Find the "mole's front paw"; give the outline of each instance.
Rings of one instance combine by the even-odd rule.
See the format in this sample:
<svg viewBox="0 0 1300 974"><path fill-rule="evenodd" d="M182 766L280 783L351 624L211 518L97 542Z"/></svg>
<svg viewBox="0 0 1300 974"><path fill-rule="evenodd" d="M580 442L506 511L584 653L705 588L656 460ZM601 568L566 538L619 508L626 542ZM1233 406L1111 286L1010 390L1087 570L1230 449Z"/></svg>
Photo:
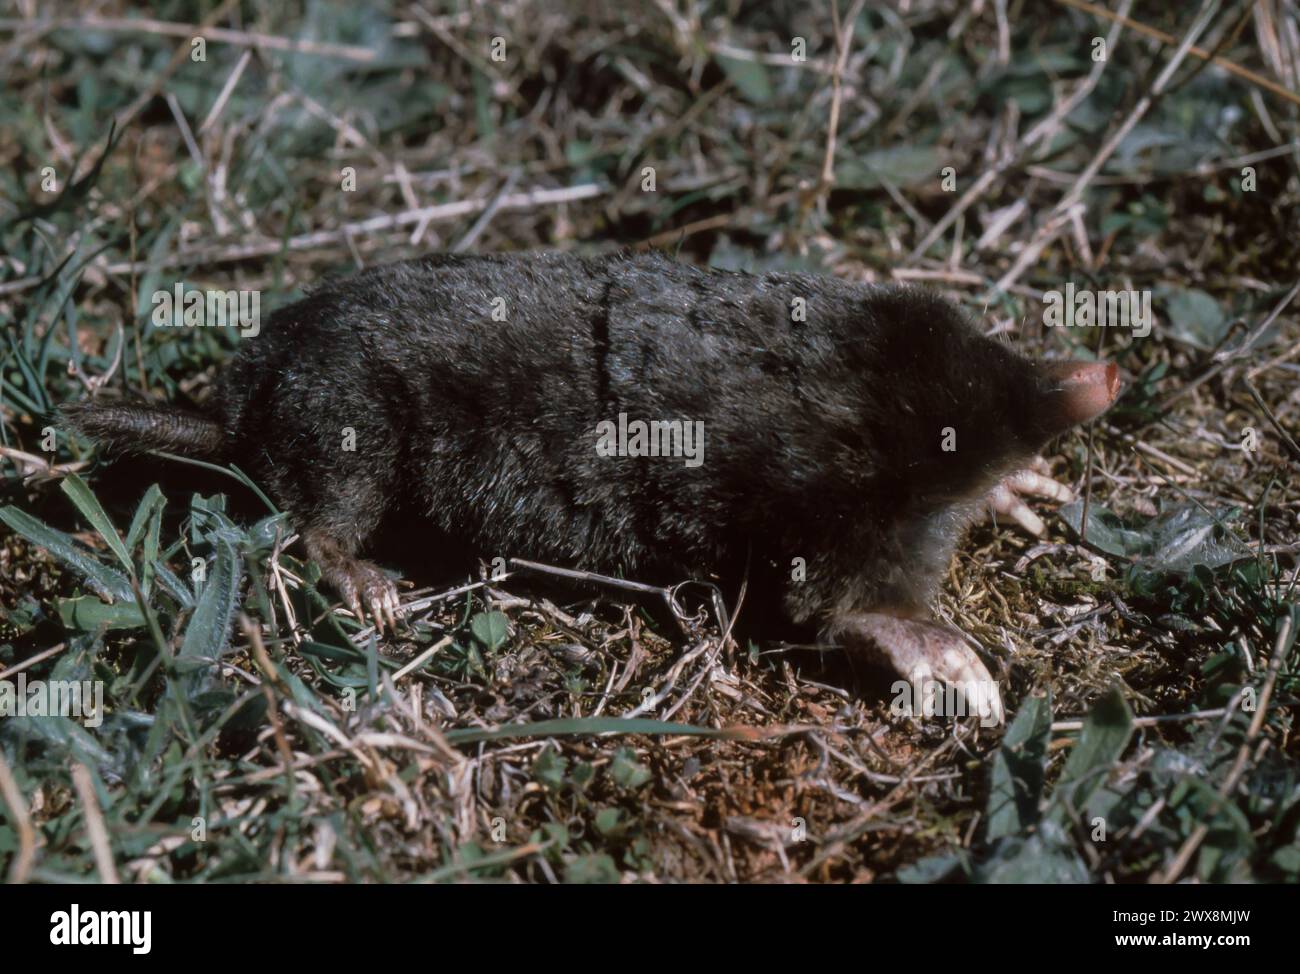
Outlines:
<svg viewBox="0 0 1300 974"><path fill-rule="evenodd" d="M982 722L1003 723L1004 713L997 685L986 667L956 629L930 620L905 618L883 613L858 613L837 621L830 631L830 636L846 649L863 653L884 661L906 679L909 686L902 698L904 712L926 716L979 716Z"/></svg>
<svg viewBox="0 0 1300 974"><path fill-rule="evenodd" d="M394 633L397 627L396 614L400 607L400 600L395 583L375 564L361 560L354 560L346 565L324 570L322 575L340 594L358 621L364 622L368 614L378 633L383 634L386 622Z"/></svg>
<svg viewBox="0 0 1300 974"><path fill-rule="evenodd" d="M1043 521L1025 504L1020 495L1030 495L1067 503L1073 500L1074 496L1071 490L1051 477L1050 468L1041 457L1036 457L1028 468L1011 475L994 487L987 497L987 502L994 515L1000 514L1009 517L1034 537L1040 537L1045 529Z"/></svg>

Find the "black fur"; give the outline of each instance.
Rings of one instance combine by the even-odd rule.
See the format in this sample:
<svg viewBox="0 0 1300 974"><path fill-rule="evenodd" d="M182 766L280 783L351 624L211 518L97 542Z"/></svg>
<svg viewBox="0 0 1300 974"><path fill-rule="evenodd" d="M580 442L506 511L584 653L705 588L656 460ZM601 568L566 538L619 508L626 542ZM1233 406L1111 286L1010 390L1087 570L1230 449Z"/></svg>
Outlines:
<svg viewBox="0 0 1300 974"><path fill-rule="evenodd" d="M921 606L931 597L974 500L1060 430L1049 407L1052 390L1038 370L1006 345L979 335L953 305L921 289L865 286L813 275L709 272L653 255L582 258L551 254L492 257L437 256L370 269L276 312L257 337L244 339L210 404L224 438L220 451L264 484L304 527L335 539L347 555L363 550L387 512L414 509L485 557L514 556L661 581L749 568L752 580L778 597L791 621L826 620L839 613L880 606ZM680 458L598 457L596 423L628 419L703 421L704 464L690 468ZM156 425L137 423L126 430L151 447ZM940 449L945 427L956 430L956 452ZM80 428L101 433L114 421L90 422L83 411ZM794 298L806 300L806 322L791 320ZM795 558L806 560L806 581L790 581ZM356 430L356 452L341 449L346 427ZM492 320L493 298L504 298L506 321Z"/></svg>
<svg viewBox="0 0 1300 974"><path fill-rule="evenodd" d="M224 454L227 445L221 424L213 419L171 407L152 404L79 402L64 404L58 411L62 422L90 438L121 452L136 453L149 449L174 451L197 457L219 458Z"/></svg>

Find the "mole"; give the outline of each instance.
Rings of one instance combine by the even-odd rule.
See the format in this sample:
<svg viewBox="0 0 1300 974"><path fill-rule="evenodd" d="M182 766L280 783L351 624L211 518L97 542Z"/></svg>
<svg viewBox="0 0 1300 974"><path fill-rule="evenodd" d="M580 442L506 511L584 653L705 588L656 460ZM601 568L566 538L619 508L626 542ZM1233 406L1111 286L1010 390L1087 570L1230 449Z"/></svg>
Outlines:
<svg viewBox="0 0 1300 974"><path fill-rule="evenodd" d="M201 413L159 404L96 400L64 406L66 423L119 451L163 450L240 464L296 521L306 551L357 617L396 627L400 602L393 581L364 555L385 515L401 505L474 551L668 583L743 568L790 623L816 628L822 640L917 678L965 686L1002 720L1000 697L984 663L960 632L936 620L929 609L964 528L989 504L1037 534L1044 526L1019 495L1071 498L1035 458L1052 438L1103 413L1116 399L1121 383L1113 362L1031 361L1004 342L982 335L955 304L924 288L866 284L806 273L747 273L700 269L655 253L588 256L543 253L493 256L434 255L367 269L274 312L256 336L243 338Z"/></svg>

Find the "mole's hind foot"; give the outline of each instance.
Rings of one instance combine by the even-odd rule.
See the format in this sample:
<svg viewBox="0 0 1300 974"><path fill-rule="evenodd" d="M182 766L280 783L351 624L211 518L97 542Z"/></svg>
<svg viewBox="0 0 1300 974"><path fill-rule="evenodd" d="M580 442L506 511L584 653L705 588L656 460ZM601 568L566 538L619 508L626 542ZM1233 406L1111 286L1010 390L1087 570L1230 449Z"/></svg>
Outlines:
<svg viewBox="0 0 1300 974"><path fill-rule="evenodd" d="M1044 522L1021 500L1021 495L1030 495L1066 503L1074 499L1072 491L1051 477L1049 465L1040 457L1036 457L1029 467L1006 478L991 490L986 501L994 515L1003 515L1012 519L1031 535L1041 537L1045 530Z"/></svg>
<svg viewBox="0 0 1300 974"><path fill-rule="evenodd" d="M309 530L304 533L304 542L309 556L320 565L323 579L337 591L358 621L364 622L368 614L378 633L383 634L385 621L394 632L397 627L397 613L400 608L400 601L395 583L374 563L357 558L350 554L331 536L318 530Z"/></svg>
<svg viewBox="0 0 1300 974"><path fill-rule="evenodd" d="M1004 713L997 685L986 667L956 629L930 620L902 617L890 614L863 612L845 616L835 621L829 631L830 638L844 648L885 663L905 678L908 688L895 697L904 713L925 716L979 716L982 723L1003 723Z"/></svg>

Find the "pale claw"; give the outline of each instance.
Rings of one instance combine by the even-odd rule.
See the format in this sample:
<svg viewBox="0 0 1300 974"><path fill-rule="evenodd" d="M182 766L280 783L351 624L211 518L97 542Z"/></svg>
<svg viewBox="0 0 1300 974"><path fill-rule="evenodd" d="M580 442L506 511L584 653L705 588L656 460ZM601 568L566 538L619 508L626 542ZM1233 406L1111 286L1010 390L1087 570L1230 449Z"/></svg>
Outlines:
<svg viewBox="0 0 1300 974"><path fill-rule="evenodd" d="M352 576L347 574L340 574L331 578L332 583L338 591L343 601L357 620L363 619L360 599L357 586Z"/></svg>
<svg viewBox="0 0 1300 974"><path fill-rule="evenodd" d="M372 589L367 592L367 610L377 634L383 636L385 618L383 592Z"/></svg>
<svg viewBox="0 0 1300 974"><path fill-rule="evenodd" d="M396 633L398 627L397 616L400 609L400 599L395 585L390 584L386 589L384 597L384 614L392 632Z"/></svg>
<svg viewBox="0 0 1300 974"><path fill-rule="evenodd" d="M1073 500L1074 496L1071 490L1048 475L1050 471L1043 458L1035 458L1030 467L1010 475L990 491L987 501L992 511L1008 517L1033 536L1040 537L1045 531L1045 524L1024 502L1019 495L1026 494L1066 503Z"/></svg>
<svg viewBox="0 0 1300 974"><path fill-rule="evenodd" d="M851 616L832 627L832 637L854 648L867 650L883 656L890 666L907 679L911 690L906 699L908 703L920 693L923 700L943 692L936 684L943 684L956 690L951 699L955 706L950 714L946 705L949 699L945 693L937 702L941 707L933 713L939 716L978 715L985 725L1004 722L1004 711L996 683L984 664L955 629L929 620L900 618L882 613L863 613Z"/></svg>
<svg viewBox="0 0 1300 974"><path fill-rule="evenodd" d="M1075 499L1069 487L1057 481L1050 476L1031 467L1017 472L1004 480L1004 484L1017 493L1022 493L1057 501L1063 503L1068 503Z"/></svg>
<svg viewBox="0 0 1300 974"><path fill-rule="evenodd" d="M359 573L363 578L362 585L368 616L380 636L384 635L386 623L390 632L395 634L397 629L397 611L401 605L395 584L376 567L365 563L365 570ZM362 616L358 614L358 620L362 620Z"/></svg>
<svg viewBox="0 0 1300 974"><path fill-rule="evenodd" d="M383 635L385 620L394 633L397 628L396 617L401 605L396 586L376 564L356 558L328 529L316 527L304 531L304 543L309 556L321 566L323 578L337 590L357 621L364 624L368 615L378 633Z"/></svg>

